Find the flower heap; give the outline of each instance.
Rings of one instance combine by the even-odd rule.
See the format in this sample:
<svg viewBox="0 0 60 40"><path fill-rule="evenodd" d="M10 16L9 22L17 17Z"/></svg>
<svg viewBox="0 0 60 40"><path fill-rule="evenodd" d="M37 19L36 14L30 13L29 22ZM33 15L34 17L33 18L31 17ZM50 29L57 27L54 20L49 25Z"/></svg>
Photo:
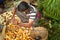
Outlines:
<svg viewBox="0 0 60 40"><path fill-rule="evenodd" d="M20 27L20 28L15 25L14 25L11 23L7 26L6 33L4 40L32 40L31 35L30 37L31 29L31 28Z"/></svg>

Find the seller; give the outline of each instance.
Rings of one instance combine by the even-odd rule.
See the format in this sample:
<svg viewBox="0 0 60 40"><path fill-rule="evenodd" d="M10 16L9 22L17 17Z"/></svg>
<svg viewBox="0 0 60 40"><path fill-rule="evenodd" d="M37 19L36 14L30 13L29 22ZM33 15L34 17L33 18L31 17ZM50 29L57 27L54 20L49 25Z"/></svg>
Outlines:
<svg viewBox="0 0 60 40"><path fill-rule="evenodd" d="M31 33L33 35L31 36L35 36L33 38L37 39L36 40L41 40L39 39L44 40L46 40L48 36L48 32L47 29L46 29L42 27L37 27L38 21L41 16L41 15L40 13L37 17L38 12L36 8L33 6L23 1L18 5L17 9L16 7L14 11L13 9L13 13L14 13L20 18L22 22L20 23L18 23L13 20L14 18L12 19L13 21L12 22L14 25L15 23L23 27L27 27L28 28L33 27L34 31L33 29ZM36 35L36 33L37 33L37 34ZM38 37L39 38L37 38L37 37Z"/></svg>
<svg viewBox="0 0 60 40"><path fill-rule="evenodd" d="M16 14L18 16L21 18L21 20L23 23L21 23L21 26L23 26L23 27L29 27L30 26L31 27L31 26L35 26L36 27L38 23L38 17L37 17L37 13L38 13L37 9L33 6L23 1L23 2L20 3L16 9L18 9L16 10ZM39 15L42 16L39 14ZM17 11L17 10L19 10Z"/></svg>

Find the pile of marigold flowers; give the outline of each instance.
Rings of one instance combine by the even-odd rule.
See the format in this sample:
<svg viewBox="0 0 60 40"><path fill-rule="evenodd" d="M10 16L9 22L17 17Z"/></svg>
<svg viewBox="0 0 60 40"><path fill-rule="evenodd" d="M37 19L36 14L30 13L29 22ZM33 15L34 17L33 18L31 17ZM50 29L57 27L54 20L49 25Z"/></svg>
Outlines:
<svg viewBox="0 0 60 40"><path fill-rule="evenodd" d="M19 27L21 28L19 28L11 23L8 25L7 24L6 34L4 40L32 40L31 35L30 37L31 29L32 28Z"/></svg>

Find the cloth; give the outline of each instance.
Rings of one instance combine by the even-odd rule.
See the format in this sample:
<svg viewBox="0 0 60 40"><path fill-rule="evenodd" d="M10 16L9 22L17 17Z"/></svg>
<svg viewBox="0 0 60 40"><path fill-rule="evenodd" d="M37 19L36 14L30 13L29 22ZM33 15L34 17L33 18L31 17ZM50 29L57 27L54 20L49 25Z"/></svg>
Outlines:
<svg viewBox="0 0 60 40"><path fill-rule="evenodd" d="M37 10L34 6L30 5L28 6L30 6L29 10L30 8L30 13L28 13L30 17L28 18L34 20L36 18Z"/></svg>
<svg viewBox="0 0 60 40"><path fill-rule="evenodd" d="M38 22L38 18L36 16L38 11L37 10L34 6L30 5L30 15L29 13L30 17L28 18L34 20L34 22L32 26L35 27L37 26Z"/></svg>

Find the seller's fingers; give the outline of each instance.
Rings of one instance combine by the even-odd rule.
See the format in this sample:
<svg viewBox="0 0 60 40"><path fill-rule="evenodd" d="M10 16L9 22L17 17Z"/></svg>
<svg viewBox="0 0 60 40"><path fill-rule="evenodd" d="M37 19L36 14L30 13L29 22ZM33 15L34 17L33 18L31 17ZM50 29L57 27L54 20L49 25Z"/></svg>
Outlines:
<svg viewBox="0 0 60 40"><path fill-rule="evenodd" d="M11 12L12 12L14 15L16 11L16 7L14 7Z"/></svg>

